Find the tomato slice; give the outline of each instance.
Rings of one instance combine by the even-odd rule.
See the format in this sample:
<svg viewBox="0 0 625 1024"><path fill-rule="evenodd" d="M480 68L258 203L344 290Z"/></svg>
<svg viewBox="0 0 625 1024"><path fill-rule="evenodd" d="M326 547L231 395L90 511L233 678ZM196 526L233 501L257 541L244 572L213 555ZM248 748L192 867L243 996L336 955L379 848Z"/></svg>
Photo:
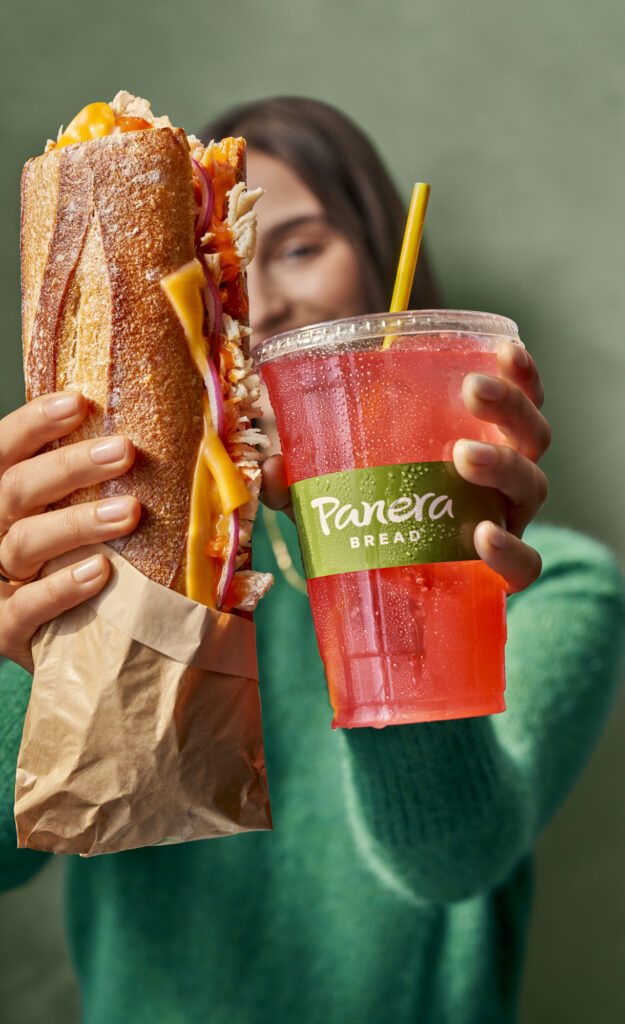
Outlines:
<svg viewBox="0 0 625 1024"><path fill-rule="evenodd" d="M140 130L150 129L152 126L148 121L140 117L121 115L115 118L115 125L111 134L123 133Z"/></svg>

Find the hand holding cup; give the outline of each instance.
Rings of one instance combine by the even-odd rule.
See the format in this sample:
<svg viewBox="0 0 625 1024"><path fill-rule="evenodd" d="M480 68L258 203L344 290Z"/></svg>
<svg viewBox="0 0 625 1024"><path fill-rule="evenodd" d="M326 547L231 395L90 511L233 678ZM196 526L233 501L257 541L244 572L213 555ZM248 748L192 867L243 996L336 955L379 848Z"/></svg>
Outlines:
<svg viewBox="0 0 625 1024"><path fill-rule="evenodd" d="M503 577L510 593L522 590L535 581L541 571L541 560L537 551L522 541L523 532L542 506L548 491L547 477L536 464L549 446L551 434L549 424L540 411L544 398L543 386L534 361L524 347L507 341L497 347L498 378L470 372L463 381L462 396L466 408L476 417L497 425L506 442L500 445L463 440L456 442L453 453L456 470L469 482L498 489L506 498L506 530L488 521L479 522L474 535L475 547L482 560Z"/></svg>
<svg viewBox="0 0 625 1024"><path fill-rule="evenodd" d="M497 348L498 378L476 373L467 374L462 385L462 399L467 410L479 419L495 424L502 433L502 445L458 439L454 447L453 456L456 469L463 478L474 484L495 488L505 497L507 514L506 530L487 520L478 524L474 536L475 547L482 560L503 577L510 593L525 589L539 576L542 562L537 551L522 540L524 530L536 515L545 500L548 489L547 479L537 463L549 446L551 434L549 424L540 411L544 400L543 385L534 360L523 346L505 340ZM271 509L282 511L292 519L294 515L282 455L273 455L263 463L263 501Z"/></svg>

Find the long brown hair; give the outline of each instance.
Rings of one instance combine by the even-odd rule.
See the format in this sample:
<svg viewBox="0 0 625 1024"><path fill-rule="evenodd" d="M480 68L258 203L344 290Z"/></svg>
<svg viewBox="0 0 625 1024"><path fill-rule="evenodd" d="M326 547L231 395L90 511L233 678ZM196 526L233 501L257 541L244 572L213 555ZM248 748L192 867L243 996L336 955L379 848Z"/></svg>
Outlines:
<svg viewBox="0 0 625 1024"><path fill-rule="evenodd" d="M249 147L278 158L290 167L321 202L331 223L350 241L360 258L369 313L388 309L405 224L406 210L388 173L371 143L360 129L342 113L326 103L299 97L280 97L260 100L236 107L210 122L202 133L204 140L219 139L232 135L245 137ZM437 308L439 304L438 292L425 252L421 249L409 308Z"/></svg>

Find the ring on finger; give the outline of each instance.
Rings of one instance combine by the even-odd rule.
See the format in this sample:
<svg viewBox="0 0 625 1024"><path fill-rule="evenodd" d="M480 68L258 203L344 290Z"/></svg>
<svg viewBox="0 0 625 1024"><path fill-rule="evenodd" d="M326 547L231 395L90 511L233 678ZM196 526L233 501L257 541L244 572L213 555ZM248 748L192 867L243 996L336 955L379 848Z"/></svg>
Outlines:
<svg viewBox="0 0 625 1024"><path fill-rule="evenodd" d="M4 583L10 586L17 587L32 582L39 577L41 570L37 570L33 575L25 579L16 579L8 575L0 560L0 582ZM3 534L0 538L0 546L3 539L6 534Z"/></svg>

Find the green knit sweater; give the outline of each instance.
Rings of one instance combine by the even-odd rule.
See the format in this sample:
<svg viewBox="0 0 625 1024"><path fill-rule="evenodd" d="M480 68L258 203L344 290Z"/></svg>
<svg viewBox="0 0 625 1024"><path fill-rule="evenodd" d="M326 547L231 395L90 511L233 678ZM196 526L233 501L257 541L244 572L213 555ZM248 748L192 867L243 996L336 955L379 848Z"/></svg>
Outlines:
<svg viewBox="0 0 625 1024"><path fill-rule="evenodd" d="M255 536L255 565L276 571L277 585L256 611L265 743L275 831L84 859L66 857L68 929L83 1000L85 1024L271 1024L278 1022L472 1024L514 1022L531 893L531 851L535 838L571 788L602 728L618 683L625 618L624 584L610 554L595 542L565 530L536 526L527 535L543 554L544 574L529 590L508 600L507 711L501 716L371 730L331 731L331 711L306 599L282 580L261 523ZM30 679L23 671L5 661L0 670L0 880L6 888L26 881L42 864L46 855L16 850L12 811L14 771ZM290 549L295 552L294 528L282 520Z"/></svg>

